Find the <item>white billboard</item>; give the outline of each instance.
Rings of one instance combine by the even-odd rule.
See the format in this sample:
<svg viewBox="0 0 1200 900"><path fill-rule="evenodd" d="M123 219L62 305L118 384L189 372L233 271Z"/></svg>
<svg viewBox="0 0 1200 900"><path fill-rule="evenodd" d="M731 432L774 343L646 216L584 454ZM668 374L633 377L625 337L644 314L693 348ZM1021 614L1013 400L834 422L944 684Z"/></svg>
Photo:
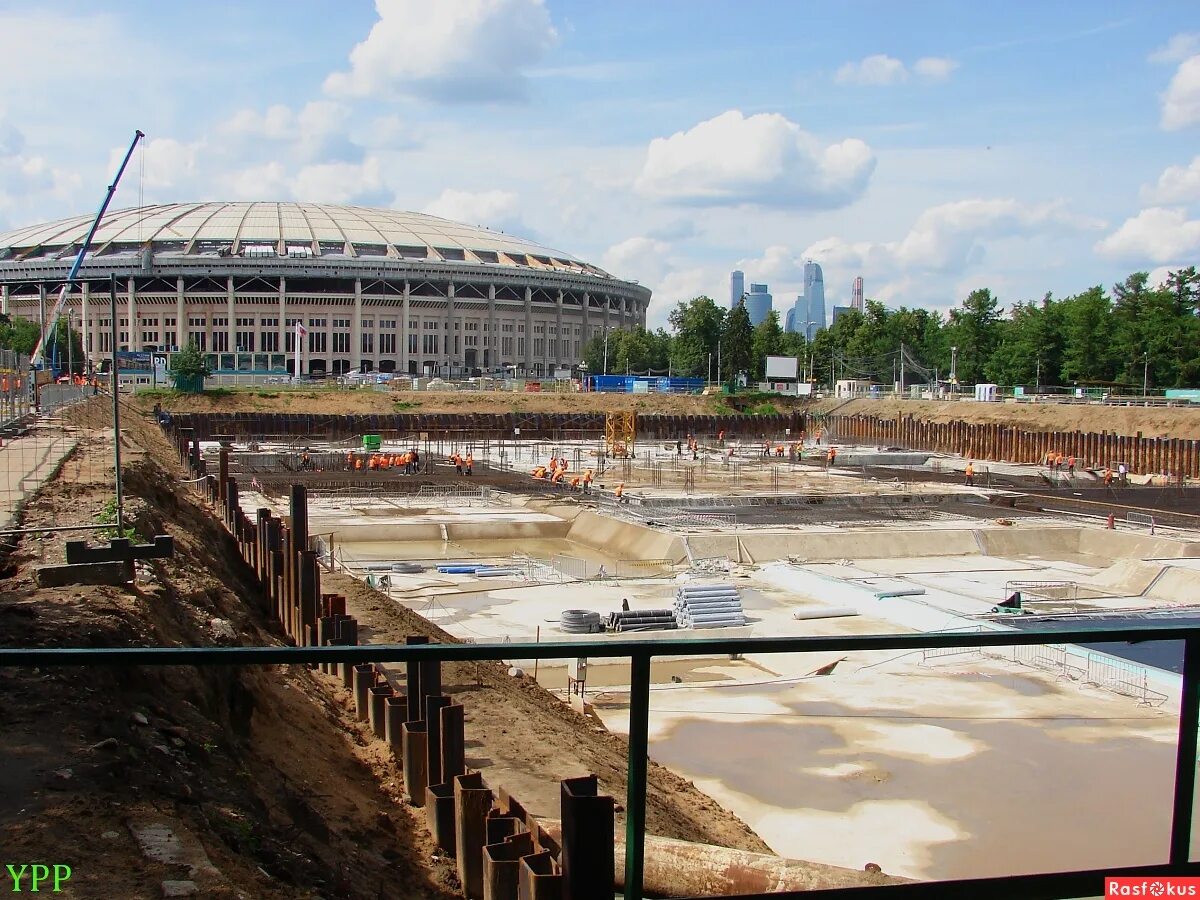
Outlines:
<svg viewBox="0 0 1200 900"><path fill-rule="evenodd" d="M768 381L776 379L797 379L798 369L798 358L789 356L766 356L766 377Z"/></svg>

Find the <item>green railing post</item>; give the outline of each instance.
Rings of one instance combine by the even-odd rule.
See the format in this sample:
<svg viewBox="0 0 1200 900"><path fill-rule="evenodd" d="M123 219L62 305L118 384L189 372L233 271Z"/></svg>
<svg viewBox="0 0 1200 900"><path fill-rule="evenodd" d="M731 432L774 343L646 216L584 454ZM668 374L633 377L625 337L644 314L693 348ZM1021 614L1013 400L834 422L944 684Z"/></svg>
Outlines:
<svg viewBox="0 0 1200 900"><path fill-rule="evenodd" d="M647 783L649 694L651 657L646 651L637 650L631 657L631 682L628 739L628 763L626 817L626 850L624 888L624 900L642 900L645 829L645 810Z"/></svg>
<svg viewBox="0 0 1200 900"><path fill-rule="evenodd" d="M1177 750L1173 812L1169 862L1175 866L1189 862L1197 762L1198 727L1200 727L1200 638L1190 637L1184 641L1184 656Z"/></svg>

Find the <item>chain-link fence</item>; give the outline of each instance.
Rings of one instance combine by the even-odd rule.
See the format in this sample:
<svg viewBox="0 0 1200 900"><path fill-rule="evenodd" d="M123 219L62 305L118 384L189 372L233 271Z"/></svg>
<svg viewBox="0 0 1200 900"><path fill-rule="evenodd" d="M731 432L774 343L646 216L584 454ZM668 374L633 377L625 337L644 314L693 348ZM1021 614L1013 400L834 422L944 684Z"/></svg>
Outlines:
<svg viewBox="0 0 1200 900"><path fill-rule="evenodd" d="M98 524L115 492L112 471L111 433L81 426L73 408L93 395L94 387L68 375L56 381L50 371L33 372L29 367L29 357L10 351L0 351L0 530L9 535L24 530L62 529ZM61 503L53 515L26 509L30 498L68 462L72 460L72 472L66 473L74 486L65 489L79 492L80 502L68 504L72 514L64 516ZM111 432L111 418L105 423Z"/></svg>

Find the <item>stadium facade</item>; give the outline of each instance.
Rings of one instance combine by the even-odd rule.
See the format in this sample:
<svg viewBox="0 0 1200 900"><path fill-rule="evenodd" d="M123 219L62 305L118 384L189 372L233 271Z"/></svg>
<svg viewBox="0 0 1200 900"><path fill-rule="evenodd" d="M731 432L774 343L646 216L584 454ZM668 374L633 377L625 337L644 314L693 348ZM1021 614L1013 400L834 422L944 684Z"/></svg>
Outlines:
<svg viewBox="0 0 1200 900"><path fill-rule="evenodd" d="M220 372L292 372L296 337L300 336L301 373L314 375L366 371L453 375L506 371L535 377L578 366L583 345L593 336L645 324L651 290L614 276L573 256L501 233L412 212L293 202L207 202L150 206L110 212L100 224L67 305L90 360L97 365L111 352L110 274L118 278L118 351L171 351L194 341ZM0 300L3 312L38 321L51 308L91 223L90 215L0 233Z"/></svg>

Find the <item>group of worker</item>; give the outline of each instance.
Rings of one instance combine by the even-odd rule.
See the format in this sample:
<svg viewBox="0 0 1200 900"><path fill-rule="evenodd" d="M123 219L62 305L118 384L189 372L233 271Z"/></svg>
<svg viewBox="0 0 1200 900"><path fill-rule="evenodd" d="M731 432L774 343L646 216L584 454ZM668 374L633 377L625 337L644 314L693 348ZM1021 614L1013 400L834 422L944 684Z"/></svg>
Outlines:
<svg viewBox="0 0 1200 900"><path fill-rule="evenodd" d="M548 480L553 484L569 486L574 491L590 492L594 476L594 470L589 467L581 474L576 474L567 479L568 465L565 457L556 457L552 455L547 465L539 465L530 470L530 475L536 479L543 479Z"/></svg>
<svg viewBox="0 0 1200 900"><path fill-rule="evenodd" d="M418 452L415 448L404 453L398 454L391 454L377 451L369 454L359 454L352 451L347 452L345 462L346 471L389 471L394 469L402 474L418 474L420 465L420 457ZM301 468L305 468L306 452L301 458Z"/></svg>
<svg viewBox="0 0 1200 900"><path fill-rule="evenodd" d="M692 454L693 461L698 460L698 451L699 447L698 440L695 436L689 433L686 440L687 451ZM677 439L675 443L677 456L682 456L683 452L684 442Z"/></svg>
<svg viewBox="0 0 1200 900"><path fill-rule="evenodd" d="M448 461L455 466L456 474L463 476L471 476L473 473L474 461L473 453L469 451L465 456L456 451L448 457Z"/></svg>
<svg viewBox="0 0 1200 900"><path fill-rule="evenodd" d="M1073 455L1064 457L1064 455L1059 453L1052 452L1047 455L1047 467L1053 473L1061 473L1065 470L1071 477L1075 474L1076 460Z"/></svg>

